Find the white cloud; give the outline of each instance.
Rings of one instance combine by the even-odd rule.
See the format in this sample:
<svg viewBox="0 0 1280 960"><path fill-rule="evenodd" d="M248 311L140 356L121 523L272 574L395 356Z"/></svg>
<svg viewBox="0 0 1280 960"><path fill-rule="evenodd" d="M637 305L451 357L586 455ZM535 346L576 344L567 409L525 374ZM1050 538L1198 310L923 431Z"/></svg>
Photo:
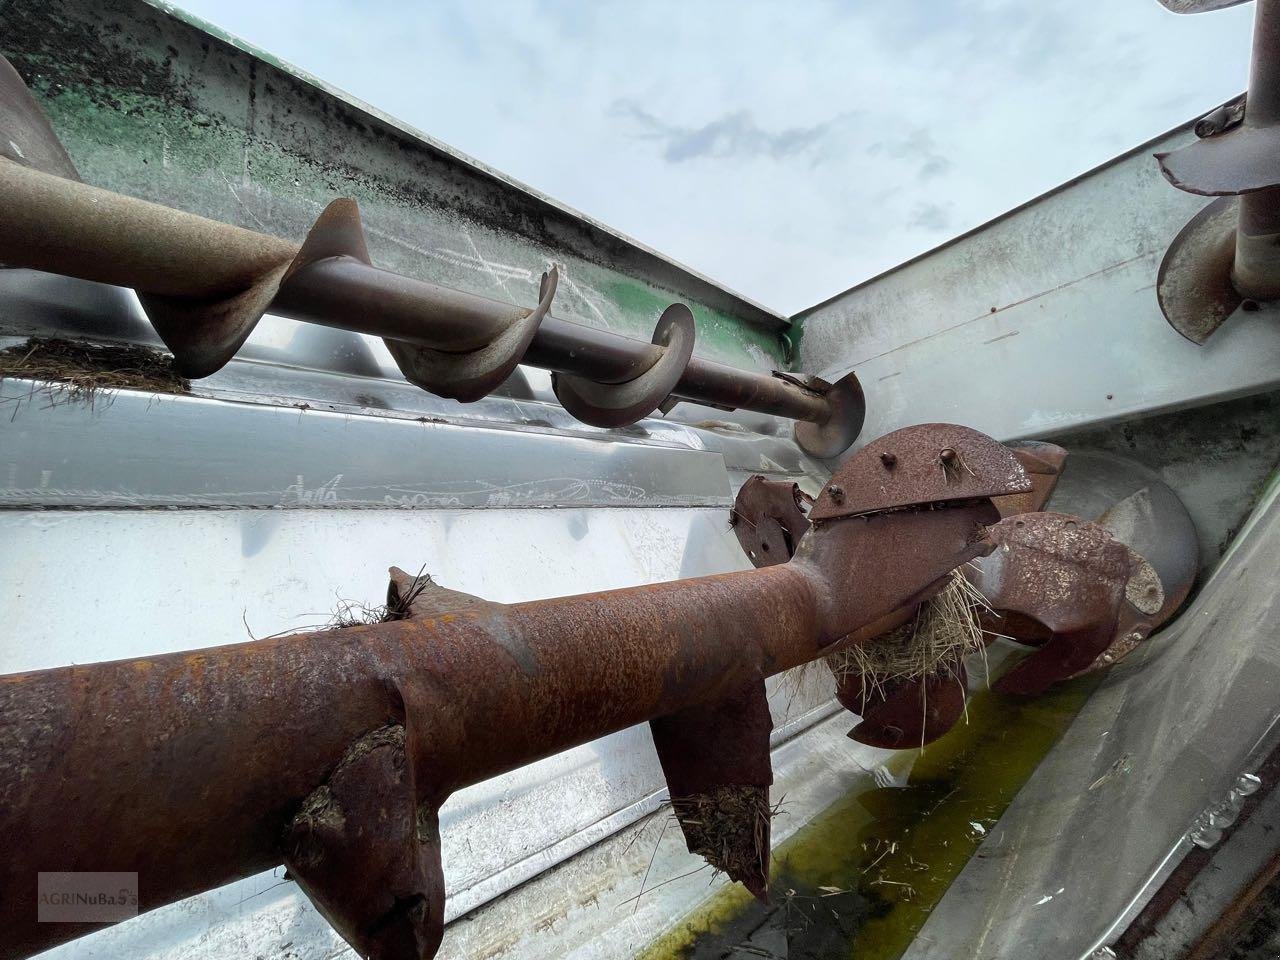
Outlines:
<svg viewBox="0 0 1280 960"><path fill-rule="evenodd" d="M939 243L1227 99L1245 87L1252 11L1249 6L1193 17L1175 17L1152 0L1077 3L1058 0L875 0L783 4L716 0L697 3L537 2L340 3L335 0L186 0L185 7L478 158L778 310L794 312Z"/></svg>

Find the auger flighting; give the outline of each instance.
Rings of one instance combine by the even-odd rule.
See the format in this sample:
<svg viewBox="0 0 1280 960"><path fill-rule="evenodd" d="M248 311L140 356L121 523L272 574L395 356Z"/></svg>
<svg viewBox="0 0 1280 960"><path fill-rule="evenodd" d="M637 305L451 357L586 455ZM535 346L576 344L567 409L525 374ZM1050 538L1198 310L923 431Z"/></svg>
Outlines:
<svg viewBox="0 0 1280 960"><path fill-rule="evenodd" d="M140 906L145 911L284 863L318 909L361 954L381 960L419 960L432 956L442 936L444 892L436 811L452 791L647 720L687 844L759 897L767 896L771 768L765 678L826 655L894 611L932 596L958 566L991 550L986 528L1000 519L992 498L1031 491L1027 474L1009 450L972 429L934 423L890 434L904 470L887 484L875 475L877 449L860 450L841 467L818 499L813 524L793 561L768 568L511 605L487 602L393 571L388 621L199 650L0 677L0 832L10 840L0 883L0 920L10 957L24 957L91 930L94 924L38 924L33 879L39 870L138 872ZM962 458L961 475L935 469L946 455ZM705 843L708 817L717 821L715 849Z"/></svg>
<svg viewBox="0 0 1280 960"><path fill-rule="evenodd" d="M1280 0L1257 0L1247 97L1218 110L1196 125L1198 140L1173 152L1156 154L1163 174L1173 186L1190 193L1216 198L1186 224L1169 246L1159 269L1157 293L1163 316L1181 335L1198 344L1204 344L1239 309L1251 312L1280 298ZM1160 0L1166 7L1180 13L1199 13L1231 7L1245 0Z"/></svg>
<svg viewBox="0 0 1280 960"><path fill-rule="evenodd" d="M265 313L382 337L405 378L431 393L469 403L493 391L522 363L552 370L556 397L577 420L599 427L623 427L684 400L729 410L746 409L794 419L797 444L813 457L833 457L850 447L862 427L865 404L856 375L850 373L836 383L785 374L765 376L694 356L694 316L686 304L672 304L660 317L651 343L554 316L551 312L559 277L554 266L543 276L537 305L527 309L381 269L371 262L355 201L333 199L300 244L84 184L16 70L0 57L0 193L5 203L5 231L0 231L0 263L133 288L184 377L208 377L232 359Z"/></svg>

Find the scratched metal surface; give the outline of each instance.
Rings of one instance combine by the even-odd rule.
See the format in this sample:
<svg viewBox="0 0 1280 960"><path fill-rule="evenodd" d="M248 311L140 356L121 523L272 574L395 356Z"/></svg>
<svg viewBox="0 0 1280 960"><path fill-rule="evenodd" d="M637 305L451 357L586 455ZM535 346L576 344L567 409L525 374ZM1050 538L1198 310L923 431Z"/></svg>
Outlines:
<svg viewBox="0 0 1280 960"><path fill-rule="evenodd" d="M314 507L332 509L610 506L614 507L717 506L728 512L731 485L723 457L711 451L664 443L567 435L543 429L504 425L459 425L436 418L318 409L305 402L295 406L125 392L95 398L93 404L74 402L30 381L0 381L0 408L10 416L0 429L0 507L255 508Z"/></svg>
<svg viewBox="0 0 1280 960"><path fill-rule="evenodd" d="M240 640L321 622L342 598L377 602L388 564L426 568L448 586L507 602L744 568L722 506L747 473L768 472L815 488L822 469L800 457L775 420L687 407L624 431L595 431L568 420L537 376L467 408L408 388L375 340L268 319L240 358L186 399L121 396L92 410L30 400L0 408L0 543L15 562L0 565L0 616L23 645L0 638L0 672ZM350 194L362 203L375 261L409 274L526 305L547 262L561 264L568 311L585 321L647 339L658 313L675 298L692 303L702 355L761 371L784 365L780 317L256 52L141 0L10 2L0 46L32 85L87 181L297 239L331 197ZM1182 129L964 238L803 314L800 366L830 378L855 368L868 387L867 439L912 422L957 419L1005 440L1109 423L1280 386L1280 329L1266 312L1236 318L1206 349L1187 344L1164 324L1154 300L1154 274L1165 246L1198 205L1162 182L1148 153L1188 137ZM631 845L628 824L661 830L661 781L646 731L629 730L463 791L442 812L453 923L443 956L622 957L708 894L675 835ZM53 951L57 958L333 957L346 951L291 884L269 873L182 902ZM795 828L877 767L885 753L848 743L821 670L774 688L776 767L789 805L779 833ZM1 335L83 334L154 343L129 293L20 271L0 271ZM651 868L668 884L636 907L629 898ZM1225 518L1250 496L1243 479L1217 514Z"/></svg>
<svg viewBox="0 0 1280 960"><path fill-rule="evenodd" d="M431 572L442 584L497 601L512 602L696 576L749 566L719 508L634 507L564 509L408 510L0 510L0 539L7 555L36 561L1 565L0 595L10 640L0 643L0 673L216 645L322 624L341 601L381 602L389 564ZM663 782L646 726L598 740L458 793L441 813L453 917L485 901L657 808ZM136 924L150 931L156 950L196 913L216 929L241 895L259 888L251 881L149 914ZM831 688L816 675L798 692L794 684L774 683L775 736L780 743L824 715ZM101 946L138 933L108 932L62 948L66 956L118 955ZM128 955L145 956L151 948L133 939Z"/></svg>
<svg viewBox="0 0 1280 960"><path fill-rule="evenodd" d="M1047 437L1061 431L1099 425L1272 389L1280 383L1280 325L1275 307L1234 316L1205 348L1186 341L1167 324L1158 307L1154 287L1158 266L1171 240L1204 202L1165 183L1151 154L1191 140L1189 123L964 236L795 316L801 327L799 367L829 379L856 369L869 396L864 440L905 423L956 418L999 439Z"/></svg>

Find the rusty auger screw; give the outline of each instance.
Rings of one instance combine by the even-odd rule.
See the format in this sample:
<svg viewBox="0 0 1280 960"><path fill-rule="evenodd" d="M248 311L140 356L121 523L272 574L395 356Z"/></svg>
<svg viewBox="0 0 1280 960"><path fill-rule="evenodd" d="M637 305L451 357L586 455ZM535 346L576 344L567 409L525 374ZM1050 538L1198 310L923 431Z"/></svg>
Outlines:
<svg viewBox="0 0 1280 960"><path fill-rule="evenodd" d="M843 503L845 498L844 488L837 484L832 483L828 487L828 492L833 503L838 505Z"/></svg>
<svg viewBox="0 0 1280 960"><path fill-rule="evenodd" d="M882 452L879 457L885 469L891 470L896 466L897 458L892 452Z"/></svg>
<svg viewBox="0 0 1280 960"><path fill-rule="evenodd" d="M88 932L96 925L39 923L33 875L53 862L70 871L131 870L143 877L139 907L148 910L281 864L358 954L378 960L422 960L433 955L442 935L445 890L436 812L451 792L640 722L651 721L655 745L690 850L711 850L700 811L719 811L713 864L763 898L767 889L771 719L764 678L827 655L837 643L928 594L957 567L994 548L971 533L1000 519L991 497L1029 493L1032 484L1012 453L989 438L954 425L929 424L896 432L891 441L905 465L914 441L923 465L942 446L956 447L976 469L948 485L926 471L898 470L886 484L875 446L853 455L835 473L843 507L823 496L791 562L746 571L510 605L484 602L394 570L387 605L410 610L406 619L108 663L82 664L0 678L0 835L7 843L0 885L2 955L17 960Z"/></svg>

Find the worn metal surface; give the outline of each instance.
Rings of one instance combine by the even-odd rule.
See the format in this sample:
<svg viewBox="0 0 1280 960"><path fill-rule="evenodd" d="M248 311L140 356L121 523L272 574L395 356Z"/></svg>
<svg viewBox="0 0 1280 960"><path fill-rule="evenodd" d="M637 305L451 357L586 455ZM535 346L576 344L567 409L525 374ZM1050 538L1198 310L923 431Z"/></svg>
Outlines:
<svg viewBox="0 0 1280 960"><path fill-rule="evenodd" d="M692 355L695 335L693 314L684 304L674 304L662 313L651 342L659 351L658 356L649 364L636 371L635 375L619 382L607 382L559 373L553 374L553 388L562 405L578 419L595 426L604 427L626 426L652 414L665 404L675 391Z"/></svg>
<svg viewBox="0 0 1280 960"><path fill-rule="evenodd" d="M947 732L963 715L966 700L964 664L960 662L944 663L931 676L870 684L853 671L837 677L836 695L842 704L862 719L848 736L861 743L886 748L928 744ZM730 518L739 542L757 568L785 562L795 553L795 546L811 526L797 485L752 477L739 490ZM1068 451L1053 444L1028 441L1009 447L1031 482L1022 493L991 498L1002 516L1039 510L1054 490ZM896 630L918 614L918 602L894 611L857 632L853 642L864 642ZM897 455L887 450L876 452L882 468L897 470ZM903 500L908 477L901 473L894 499ZM933 477L929 468L922 490L931 484ZM947 466L955 466L957 452L953 449ZM1131 525L1146 528L1136 516Z"/></svg>
<svg viewBox="0 0 1280 960"><path fill-rule="evenodd" d="M993 498L993 502L1003 517L1042 510L1056 487L1067 459L1067 450L1055 444L1035 441L1023 441L1009 446L1026 472L1033 488L1029 492L1006 497Z"/></svg>
<svg viewBox="0 0 1280 960"><path fill-rule="evenodd" d="M315 807L315 790L335 789L329 775L354 742L388 723L404 729L404 763L380 751L381 776L410 778L403 802L435 809L454 790L601 734L719 699L744 684L809 660L846 635L925 591L949 570L987 549L979 529L997 516L988 501L826 524L808 539L796 562L765 570L503 607L496 605L188 653L15 675L0 679L6 719L0 764L9 771L1 810L28 840L13 856L14 876L24 876L52 858L70 858L77 870L104 856L135 866L145 879L139 897L144 910L267 867L279 859L282 830ZM442 880L421 872L431 864L421 845L437 849L433 832L424 828L396 849L364 850L361 872L387 882L404 895L378 910L332 892L354 854L345 834L329 835L318 851L285 845L286 860L355 945L378 956L419 956L412 950L437 942L443 919ZM34 923L32 892L16 882L1 899L16 956L84 932L82 924L51 930ZM62 792L69 781L93 805L69 832L41 819L53 814L48 790ZM91 744L72 735L84 716L105 712L120 719ZM140 784L168 783L158 814L137 794ZM978 451L1002 479L1017 460L989 449ZM877 578L884 546L895 552L895 576ZM1017 476L1013 483L989 480L1001 495L1027 483ZM196 822L219 822L219 832L190 834ZM404 934L385 942L378 932L394 927ZM601 636L613 638L605 656L598 645ZM112 837L106 850L89 835ZM339 701L323 694L341 688Z"/></svg>
<svg viewBox="0 0 1280 960"><path fill-rule="evenodd" d="M545 428L451 424L434 415L368 410L345 404L328 410L318 400L289 406L126 392L98 398L94 407L49 397L42 387L19 381L0 383L0 506L151 508L257 507L261 508L394 509L578 506L705 506L729 504L730 486L720 454L672 444L620 440L603 449L598 439L549 433Z"/></svg>
<svg viewBox="0 0 1280 960"><path fill-rule="evenodd" d="M837 697L844 706L862 719L848 734L852 740L883 748L923 747L945 734L964 716L967 698L967 676L964 661L951 657L927 676L867 684L857 672L847 672L837 678ZM1029 441L1009 446L1031 482L1031 488L1023 493L991 499L1003 517L1040 510L1054 491L1067 457L1067 450L1053 444ZM920 613L918 605L897 611L874 626L879 634L898 629ZM1003 621L992 626L996 630L1009 625ZM1025 640L1028 633L1014 634Z"/></svg>
<svg viewBox="0 0 1280 960"><path fill-rule="evenodd" d="M281 237L302 238L335 194L359 200L371 259L397 275L501 303L503 321L524 316L538 299L539 276L553 264L561 277L555 302L598 336L584 349L625 379L632 361L607 349L622 334L633 346L644 346L661 311L675 299L687 303L697 319L698 343L685 379L698 391L721 395L721 407L738 405L740 413L724 415L683 402L674 415L695 423L708 417L773 433L789 403L821 410L823 400L764 376L744 385L741 370L766 374L787 364L786 320L425 136L173 8L126 0L91 7L71 1L10 5L0 52L13 60L87 180L113 190ZM0 274L0 291L8 303L2 326L24 334L64 333L147 342L155 339L135 300L114 289L18 269ZM310 330L270 315L257 327L239 355L281 365L280 381L305 381L314 369L367 374L376 364L399 376L381 342L337 330ZM340 258L313 265L318 272L344 273ZM330 296L329 311L352 308ZM542 334L564 333L552 319Z"/></svg>
<svg viewBox="0 0 1280 960"><path fill-rule="evenodd" d="M1259 302L1280 298L1280 258L1276 253L1276 239L1280 232L1280 52L1280 5L1271 0L1257 0L1248 93L1240 123L1197 123L1195 130L1200 139L1174 152L1156 153L1162 173L1174 187L1195 194L1222 198L1201 211L1174 240L1160 268L1158 292L1162 310L1172 326L1193 342L1203 344L1239 306L1256 312Z"/></svg>
<svg viewBox="0 0 1280 960"><path fill-rule="evenodd" d="M1244 299L1230 279L1235 258L1239 203L1235 197L1222 197L1207 205L1188 222L1172 241L1168 252L1161 262L1157 276L1157 292L1165 317L1176 330L1194 344L1204 344L1240 307Z"/></svg>
<svg viewBox="0 0 1280 960"><path fill-rule="evenodd" d="M1222 837L1216 844L1200 843L1184 857L1115 944L1114 949L1128 960L1158 960L1172 956L1187 960L1209 960L1230 955L1235 960L1246 960L1250 953L1230 950L1240 935L1275 892L1267 890L1280 867L1273 830L1280 796L1275 789L1280 760L1274 752L1251 774L1242 774L1227 801L1216 812L1217 827Z"/></svg>
<svg viewBox="0 0 1280 960"><path fill-rule="evenodd" d="M1216 108L1195 122L1193 129L1197 137L1203 138L1213 136L1239 125L1243 120L1247 94L1242 94L1234 99Z"/></svg>
<svg viewBox="0 0 1280 960"><path fill-rule="evenodd" d="M768 792L773 780L769 739L772 724L762 677L750 678L711 704L701 704L650 721L655 748L668 785L674 814L682 829L690 852L702 856L712 867L745 886L756 898L768 902L772 809Z"/></svg>
<svg viewBox="0 0 1280 960"><path fill-rule="evenodd" d="M0 48L30 83L85 178L99 185L284 236L300 238L332 195L355 196L365 209L375 260L392 269L445 285L527 304L547 259L561 263L572 284L565 292L573 312L597 326L647 338L660 310L673 299L688 299L699 318L704 355L757 370L780 365L783 352L773 332L786 328L784 319L612 230L518 183L306 74L170 6L123 0L102 4L21 2L6 9L6 31Z"/></svg>
<svg viewBox="0 0 1280 960"><path fill-rule="evenodd" d="M42 111L28 93L25 84L9 62L0 57L0 109L5 137L0 146L0 156L10 161L25 164L63 177L79 179L73 164Z"/></svg>
<svg viewBox="0 0 1280 960"><path fill-rule="evenodd" d="M884 749L911 749L924 746L948 732L964 715L967 696L967 673L963 661L952 660L926 676L871 685L865 684L858 675L850 674L837 687L837 697L845 708L862 719L847 735L857 742Z"/></svg>
<svg viewBox="0 0 1280 960"><path fill-rule="evenodd" d="M1008 517L990 529L997 546L992 555L973 565L971 579L992 609L990 629L1006 634L999 619L1005 611L1032 619L1053 634L1045 644L999 679L994 688L1005 694L1034 695L1087 669L1107 653L1108 664L1123 657L1161 623L1155 619L1165 607L1163 588L1154 568L1102 526L1069 515L1043 512ZM1018 640L1018 631L1007 634Z"/></svg>
<svg viewBox="0 0 1280 960"><path fill-rule="evenodd" d="M752 475L739 489L730 512L729 522L744 552L756 567L785 563L793 556L800 541L811 527L806 514L813 501L795 482L770 480L760 475Z"/></svg>
<svg viewBox="0 0 1280 960"><path fill-rule="evenodd" d="M990 958L1052 957L1083 958L1117 938L1159 883L1193 845L1192 837L1214 843L1211 821L1244 774L1251 772L1276 746L1280 660L1273 638L1280 625L1280 607L1273 583L1280 552L1280 486L1272 484L1255 515L1185 614L1109 673L1064 738L1044 762L927 921L905 958L927 960L974 955Z"/></svg>
<svg viewBox="0 0 1280 960"><path fill-rule="evenodd" d="M818 458L833 458L846 451L861 433L866 413L864 391L856 374L850 372L831 383L819 380L819 389L829 406L825 418L808 420L796 425L795 436L802 449ZM806 382L813 384L816 378L805 378ZM789 375L783 378L793 380L799 379Z"/></svg>
<svg viewBox="0 0 1280 960"><path fill-rule="evenodd" d="M861 425L862 410L829 405L823 395L791 382L692 359L693 314L679 303L664 313L652 345L586 329L574 321L557 321L547 312L555 284L544 284L539 305L514 317L505 304L372 268L353 201L336 200L314 225L300 250L279 239L95 188L7 161L0 162L0 186L8 196L12 215L0 252L6 263L134 288L184 375L206 377L231 359L267 311L396 340L392 355L422 387L436 386L455 399L479 399L478 385L495 386L521 360L578 377L564 385L570 409L597 426L626 426L656 410L670 396L732 408L740 406L827 423L837 416ZM438 364L444 354L495 350L503 356L484 376L461 371L456 376L425 376L414 352L400 341L431 349ZM313 262L344 259L347 273L315 273ZM528 340L529 353L516 354L504 340L514 328L516 346ZM587 391L582 377L604 381ZM669 349L657 342L674 333ZM174 249L188 251L185 259L172 256ZM608 387L611 377L625 382Z"/></svg>
<svg viewBox="0 0 1280 960"><path fill-rule="evenodd" d="M1275 395L1263 395L1091 430L1060 435L1057 439L1073 451L1048 507L1053 510L1096 519L1112 505L1145 488L1164 487L1182 504L1184 513L1161 518L1171 531L1199 540L1201 569L1209 570L1218 561L1257 502L1260 493L1280 459L1280 406Z"/></svg>
<svg viewBox="0 0 1280 960"><path fill-rule="evenodd" d="M376 601L386 586L380 566L384 556L411 555L464 589L506 602L706 575L747 566L719 508L638 507L608 508L365 511L323 510L76 510L0 511L0 539L19 556L64 556L62 570L76 586L77 604L61 602L64 592L36 567L9 564L0 573L10 633L24 641L0 644L0 673L206 647L232 639L321 626L340 599ZM664 798L663 778L643 725L604 738L458 792L440 810L450 917L466 914L657 809ZM249 949L228 931L255 929L266 917L250 908L267 902L312 926L296 934L295 947L306 957L330 954L306 899L291 885L266 893L281 878L269 872L173 905L67 948L75 956L103 953L135 956L163 954L171 943L202 942L212 954ZM800 734L833 708L829 683L814 670L801 679L788 674L769 681L774 748ZM316 558L319 579L295 575L299 557ZM511 569L495 570L491 556L500 543Z"/></svg>
<svg viewBox="0 0 1280 960"><path fill-rule="evenodd" d="M1164 484L1151 483L1110 506L1096 521L1151 566L1161 586L1162 604L1152 615L1157 626L1167 622L1180 608L1190 593L1200 571L1198 543L1194 527L1184 505Z"/></svg>
<svg viewBox="0 0 1280 960"><path fill-rule="evenodd" d="M816 500L808 518L815 524L837 518L852 517L878 510L916 506L926 503L998 496L997 487L1006 495L1031 491L1031 484L1021 465L1005 447L992 447L985 436L969 428L947 424L923 424L899 429L864 446L855 458L844 464Z"/></svg>
<svg viewBox="0 0 1280 960"><path fill-rule="evenodd" d="M836 694L841 704L862 719L848 736L859 742L886 749L928 744L948 731L963 715L966 700L964 664L957 662L943 664L930 676L868 685L861 676L851 671L837 678ZM810 527L800 489L793 483L768 481L761 477L751 477L739 490L730 518L739 542L757 568L787 562ZM1068 452L1049 443L1026 442L1009 448L1029 478L1021 493L991 498L1002 516L1039 509L1053 492ZM898 455L873 443L872 450L883 469L896 472L897 484L880 488L899 504L936 486L934 470L926 451L923 471L897 473ZM910 603L857 631L850 642L870 642L898 628L918 614L919 602ZM964 465L957 447L936 458L950 481L952 473ZM922 432L929 428L913 428L895 433L893 442L908 444L915 430ZM856 474L846 465L840 478L856 479ZM849 494L842 486L839 499L846 502ZM918 450L908 460L918 467ZM914 481L919 487L913 494L909 487Z"/></svg>
<svg viewBox="0 0 1280 960"><path fill-rule="evenodd" d="M965 424L1002 440L1057 437L1063 430L1129 422L1137 417L1267 391L1280 382L1280 329L1273 307L1238 315L1216 335L1211 352L1170 333L1152 287L1160 261L1172 239L1204 202L1170 188L1151 161L1151 152L1175 148L1192 138L1189 123L963 236L798 315L800 369L831 378L854 368L871 397L864 434L870 438L907 423L951 419L962 397ZM1034 377L1000 377L998 385L979 385L979 375L992 370L1035 370Z"/></svg>

